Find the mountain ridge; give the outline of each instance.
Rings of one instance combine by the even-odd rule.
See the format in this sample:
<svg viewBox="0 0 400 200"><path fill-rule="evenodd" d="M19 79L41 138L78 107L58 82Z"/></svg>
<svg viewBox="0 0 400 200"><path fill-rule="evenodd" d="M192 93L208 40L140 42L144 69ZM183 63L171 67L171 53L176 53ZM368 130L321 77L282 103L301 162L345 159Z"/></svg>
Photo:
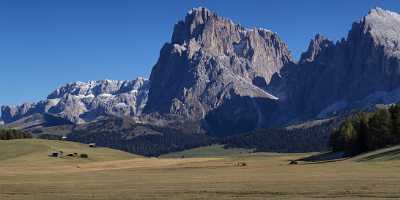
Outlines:
<svg viewBox="0 0 400 200"><path fill-rule="evenodd" d="M141 77L130 81L102 80L98 81L80 82L80 81L69 83L60 87L48 95L47 99L36 103L25 103L20 106L1 106L2 118L6 124L35 113L50 113L67 119L72 122L77 124L91 121L104 114L108 114L136 116L140 114L144 105L147 100L148 80Z"/></svg>
<svg viewBox="0 0 400 200"><path fill-rule="evenodd" d="M280 127L291 123L330 117L343 114L355 109L366 109L380 103L388 104L400 101L400 56L400 14L379 8L371 9L367 15L353 24L346 38L336 42L331 41L318 33L311 41L307 49L298 61L294 61L287 44L274 32L260 28L248 29L203 7L198 7L188 12L184 19L175 24L171 40L162 47L158 61L153 68L148 81L141 81L139 89L142 96L124 94L136 89L123 86L125 82L114 82L105 87L107 81L99 81L100 87L89 86L94 83L68 85L53 92L44 103L24 104L16 108L10 107L2 107L2 118L6 123L39 111L31 108L40 107L41 112L53 109L52 113L68 119L74 123L90 122L105 114L143 118L155 116L156 120L172 116L190 121L199 121L203 129L212 135L225 136L261 128ZM95 95L97 89L105 96L115 95L119 97L109 101L91 100L87 102L82 100L86 98L100 99L101 94ZM116 107L123 102L126 106L120 110ZM61 99L62 105L55 99Z"/></svg>
<svg viewBox="0 0 400 200"><path fill-rule="evenodd" d="M254 113L262 113L262 109L272 106L277 98L266 90L266 86L274 73L278 72L283 65L291 61L292 57L286 45L277 34L265 29L247 29L215 14L206 8L198 8L190 11L184 19L175 25L171 41L162 48L158 62L153 68L150 78L150 85L149 98L145 108L145 113L157 112L161 114L171 114L180 115L192 120L201 120L210 132L221 132L223 127L228 123L232 126L239 125L231 128L236 132L245 131L267 122L264 116L250 114ZM237 114L230 117L224 116L228 109ZM240 122L247 121L248 125ZM179 81L175 77L180 77Z"/></svg>
<svg viewBox="0 0 400 200"><path fill-rule="evenodd" d="M318 116L325 117L330 116L326 113L344 112L356 108L370 107L378 103L393 103L399 101L397 90L399 83L399 75L400 57L397 53L400 47L391 44L399 44L400 37L393 37L391 31L376 30L378 27L387 26L382 24L388 23L396 25L393 29L400 29L400 18L398 14L378 8L370 10L368 15L364 17L359 21L354 23L346 38L334 43L320 36L316 36L310 43L309 49L303 55L302 59L298 64L286 67L283 71L283 76L276 76L274 82L270 84L274 94L279 94L281 100L284 96L290 98L283 106L291 106L287 104L294 103L292 110L301 109L295 112L306 114L305 118L310 118ZM373 96L378 97L373 93L380 93L386 100L375 98L374 103L369 102ZM386 97L381 94L385 93ZM389 22L386 18L390 18Z"/></svg>

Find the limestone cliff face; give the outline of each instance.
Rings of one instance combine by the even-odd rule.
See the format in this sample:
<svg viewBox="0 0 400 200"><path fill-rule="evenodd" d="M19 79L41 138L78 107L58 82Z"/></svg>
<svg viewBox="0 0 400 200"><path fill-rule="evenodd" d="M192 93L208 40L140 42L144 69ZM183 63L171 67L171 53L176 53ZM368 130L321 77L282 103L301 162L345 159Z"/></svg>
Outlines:
<svg viewBox="0 0 400 200"><path fill-rule="evenodd" d="M265 87L270 81L273 74L279 72L282 66L291 61L291 55L287 47L275 33L264 29L246 29L227 19L218 16L214 13L204 8L197 8L189 12L184 21L180 21L175 25L173 35L170 43L165 44L160 53L160 57L153 69L150 78L150 88L148 102L145 109L147 113L156 112L180 115L192 120L200 120L205 119L206 123L217 129L225 123L231 125L236 124L231 130L243 131L244 129L253 128L265 123L265 108L276 102L277 98L266 91Z"/></svg>
<svg viewBox="0 0 400 200"><path fill-rule="evenodd" d="M274 76L274 80L269 86L270 91L280 99L281 110L289 110L295 113L297 118L307 118L324 117L330 115L334 115L347 110L364 108L379 103L394 103L400 101L400 15L396 13L377 8L371 10L368 15L358 22L354 23L348 35L347 39L334 43L319 35L312 40L307 51L303 54L299 63L285 66L280 73Z"/></svg>
<svg viewBox="0 0 400 200"><path fill-rule="evenodd" d="M130 81L119 81L107 80L84 82L77 82L64 85L53 92L44 100L37 103L27 103L17 106L4 106L1 108L2 118L6 124L34 114L42 114L46 113L55 115L63 118L75 123L82 123L92 121L105 115L128 116L135 116L140 115L147 100L148 86L148 81L142 78Z"/></svg>

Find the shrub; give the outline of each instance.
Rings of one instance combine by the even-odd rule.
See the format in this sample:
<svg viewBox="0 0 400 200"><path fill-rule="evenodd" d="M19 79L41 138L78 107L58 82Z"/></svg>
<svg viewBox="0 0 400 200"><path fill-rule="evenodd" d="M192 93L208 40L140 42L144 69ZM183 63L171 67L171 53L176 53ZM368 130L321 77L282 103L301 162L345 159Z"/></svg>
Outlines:
<svg viewBox="0 0 400 200"><path fill-rule="evenodd" d="M243 167L247 166L247 163L243 162L238 162L234 163L234 166L239 167Z"/></svg>
<svg viewBox="0 0 400 200"><path fill-rule="evenodd" d="M88 158L88 155L86 154L80 154L80 158Z"/></svg>

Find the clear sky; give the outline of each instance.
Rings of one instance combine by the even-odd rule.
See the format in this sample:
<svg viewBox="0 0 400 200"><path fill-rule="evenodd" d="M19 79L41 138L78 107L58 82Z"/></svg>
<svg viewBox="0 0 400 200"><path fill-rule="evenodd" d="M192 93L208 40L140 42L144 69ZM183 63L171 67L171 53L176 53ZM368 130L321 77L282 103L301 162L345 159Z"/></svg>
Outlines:
<svg viewBox="0 0 400 200"><path fill-rule="evenodd" d="M139 76L148 77L152 67L156 62L160 49L164 43L170 40L173 25L179 20L183 18L191 8L201 6L206 7L247 27L257 27L266 28L278 33L287 43L296 59L306 49L310 40L316 33L320 33L333 40L338 40L346 35L354 21L358 20L372 8L376 6L398 12L400 11L400 0L333 0L329 1L319 0L248 0L244 1L232 0L91 0L0 0L0 105L36 101L45 98L51 91L68 82L104 79L115 79L124 80L133 79Z"/></svg>

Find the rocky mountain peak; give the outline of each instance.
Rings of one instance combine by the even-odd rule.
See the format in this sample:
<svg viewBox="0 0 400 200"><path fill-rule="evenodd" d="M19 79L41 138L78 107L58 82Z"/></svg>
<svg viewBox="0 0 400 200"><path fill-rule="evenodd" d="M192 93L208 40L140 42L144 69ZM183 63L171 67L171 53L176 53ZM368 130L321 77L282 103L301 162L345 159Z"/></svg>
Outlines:
<svg viewBox="0 0 400 200"><path fill-rule="evenodd" d="M380 8L374 8L369 11L368 15L367 15L361 20L365 27L365 29L370 30L377 34L382 34L382 36L390 37L392 39L397 38L395 37L399 38L400 34L400 14Z"/></svg>
<svg viewBox="0 0 400 200"><path fill-rule="evenodd" d="M130 91L136 91L140 88L149 83L147 80L141 77L134 80L125 81L113 80L100 80L96 81L82 82L78 81L78 82L69 83L59 88L51 93L47 98L49 99L62 98L68 95L82 96L91 97L96 97L100 95L104 95L107 94L112 95L116 95Z"/></svg>
<svg viewBox="0 0 400 200"><path fill-rule="evenodd" d="M269 61L262 55L275 53L270 50L277 50L278 57L282 57L273 65L280 65L291 61L292 57L285 43L281 40L277 34L269 30L260 28L248 29L238 24L236 24L229 19L219 16L215 13L205 8L200 7L190 10L184 20L180 21L175 25L171 41L171 45L175 52L183 52L185 49L190 58L198 52L206 52L215 56L234 56L240 58L246 59L254 63L257 69ZM257 70L262 76L268 83L271 75L279 69L271 67Z"/></svg>
<svg viewBox="0 0 400 200"><path fill-rule="evenodd" d="M201 35L205 25L210 19L219 20L219 18L216 14L205 8L201 7L198 8L194 8L188 12L184 20L180 21L176 24L175 24L171 42L174 43L181 44L189 42L188 40L192 39L193 38L197 38Z"/></svg>
<svg viewBox="0 0 400 200"><path fill-rule="evenodd" d="M1 115L2 113L1 119L5 122L11 122L17 120L18 118L17 116L29 114L31 114L31 108L35 105L31 103L24 103L19 106L14 105L8 106L1 106Z"/></svg>
<svg viewBox="0 0 400 200"><path fill-rule="evenodd" d="M376 8L372 8L364 18L364 20L368 20L367 21L374 18L397 18L397 21L400 16L398 13L387 10L384 9L379 7L374 7Z"/></svg>
<svg viewBox="0 0 400 200"><path fill-rule="evenodd" d="M295 67L287 68L286 76L280 79L276 79L272 84L279 94L280 100L287 100L281 104L285 113L289 107L291 112L297 109L297 117L302 115L306 118L315 116L324 117L357 108L371 106L375 103L391 103L398 102L400 98L399 92L400 78L400 53L399 49L400 33L400 19L399 14L379 8L375 8L359 21L354 23L346 39L334 44L323 37L318 35L311 41L308 50L303 54L300 62Z"/></svg>
<svg viewBox="0 0 400 200"><path fill-rule="evenodd" d="M386 53L395 56L400 56L400 14L377 7L378 8L371 9L368 14L353 26L352 32L360 32L373 40L373 43L377 46L383 46Z"/></svg>
<svg viewBox="0 0 400 200"><path fill-rule="evenodd" d="M315 60L319 55L322 51L334 45L332 41L329 40L325 37L320 34L317 34L310 42L307 51L302 54L300 59L300 63L311 62Z"/></svg>
<svg viewBox="0 0 400 200"><path fill-rule="evenodd" d="M44 100L37 103L27 103L17 106L1 106L1 118L7 123L15 121L35 113L40 114L50 114L55 115L74 123L78 123L89 122L105 115L130 116L135 116L140 115L147 101L147 96L149 88L149 81L140 77L136 79L128 81L108 80L104 80L84 82L75 82L64 85L54 91Z"/></svg>
<svg viewBox="0 0 400 200"><path fill-rule="evenodd" d="M254 124L246 124L246 128L259 124L264 120L261 109L265 105L259 105L250 98L266 99L266 102L278 100L277 98L266 91L266 87L274 74L279 72L284 65L292 61L292 56L287 46L276 33L265 29L247 29L205 8L196 8L189 11L184 20L175 25L171 42L164 45L157 63L153 68L150 78L150 84L149 99L145 109L147 113L157 112L164 114L177 114L191 120L201 120L209 117L209 113L213 112L213 118L223 118L217 113L222 113L222 109L231 109L231 102L236 101L235 105L244 104L242 108L235 108L238 113L236 119L228 123L234 123L249 112L256 112L260 113L255 117Z"/></svg>

